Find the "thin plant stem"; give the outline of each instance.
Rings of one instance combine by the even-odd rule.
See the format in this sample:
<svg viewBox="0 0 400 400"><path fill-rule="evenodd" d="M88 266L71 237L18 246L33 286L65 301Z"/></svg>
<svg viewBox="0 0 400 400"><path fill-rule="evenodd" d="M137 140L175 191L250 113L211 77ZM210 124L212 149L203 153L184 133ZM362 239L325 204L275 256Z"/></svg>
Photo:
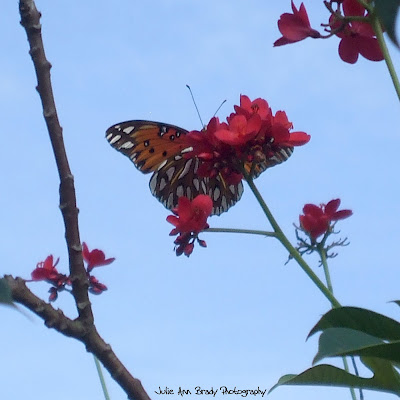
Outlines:
<svg viewBox="0 0 400 400"><path fill-rule="evenodd" d="M382 29L381 24L378 17L374 12L371 17L371 23L380 47L382 52L394 86L396 92L400 101L400 84L399 79L397 75L388 49L384 38Z"/></svg>
<svg viewBox="0 0 400 400"><path fill-rule="evenodd" d="M317 246L318 252L319 253L325 276L327 286L329 291L333 294L333 288L330 276L329 268L328 266L326 252L323 246ZM320 243L323 244L324 242Z"/></svg>
<svg viewBox="0 0 400 400"><path fill-rule="evenodd" d="M318 253L319 253L325 276L326 282L328 289L332 294L333 296L333 287L328 266L326 250L325 251L324 246L325 240L323 240L317 248ZM346 371L349 372L349 367L348 362L346 357L342 357L343 364ZM354 388L349 388L351 393L352 399L356 400L356 396L355 393ZM351 357L353 364L355 368L356 374L358 377L358 373L355 362L354 357ZM360 388L360 397L362 394L362 392Z"/></svg>
<svg viewBox="0 0 400 400"><path fill-rule="evenodd" d="M309 277L328 300L329 300L333 307L340 307L341 305L338 301L318 277L311 268L305 261L296 249L294 248L281 229L279 225L273 216L254 183L251 177L244 171L244 175L253 193L257 199L271 225L273 229L276 234L276 237L288 251L291 257L296 260L299 265Z"/></svg>
<svg viewBox="0 0 400 400"><path fill-rule="evenodd" d="M213 232L232 233L236 233L249 234L265 236L271 237L275 237L277 236L275 232L264 231L260 230L239 229L233 228L209 228L204 231L205 232Z"/></svg>
<svg viewBox="0 0 400 400"><path fill-rule="evenodd" d="M99 361L96 356L93 355L97 371L102 388L105 400L110 400L106 384L102 370L101 365Z"/></svg>
<svg viewBox="0 0 400 400"><path fill-rule="evenodd" d="M330 302L333 309L334 308L342 306L333 294L332 287L328 271L327 283L328 287L326 287L305 261L296 249L291 244L281 229L279 225L273 216L268 207L254 183L252 179L244 169L243 172L246 180L268 219L276 234L277 238L287 250L291 256L296 260L299 265ZM357 400L354 388L349 388L352 400ZM344 370L349 373L349 367L346 359L343 358Z"/></svg>

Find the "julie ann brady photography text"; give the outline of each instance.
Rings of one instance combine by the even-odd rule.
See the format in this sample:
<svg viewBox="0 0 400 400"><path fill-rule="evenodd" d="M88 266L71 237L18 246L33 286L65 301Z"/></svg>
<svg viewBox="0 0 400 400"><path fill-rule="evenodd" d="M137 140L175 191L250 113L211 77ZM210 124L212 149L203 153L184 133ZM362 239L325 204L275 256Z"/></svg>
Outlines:
<svg viewBox="0 0 400 400"><path fill-rule="evenodd" d="M159 385L158 390L153 391L156 395L170 395L181 396L181 397L189 395L200 395L216 397L217 394L223 396L230 395L234 395L243 397L252 396L259 396L264 397L267 391L266 389L262 389L258 386L257 388L249 389L242 389L235 386L231 387L224 386L216 387L213 386L205 388L206 387L197 386L189 388L185 388L180 386L177 388L170 388L166 386L162 388Z"/></svg>

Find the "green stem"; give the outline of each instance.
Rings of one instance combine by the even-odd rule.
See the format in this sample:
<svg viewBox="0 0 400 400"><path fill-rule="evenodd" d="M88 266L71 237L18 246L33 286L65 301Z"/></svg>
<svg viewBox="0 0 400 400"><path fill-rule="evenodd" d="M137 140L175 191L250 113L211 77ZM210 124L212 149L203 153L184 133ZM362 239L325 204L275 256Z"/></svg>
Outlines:
<svg viewBox="0 0 400 400"><path fill-rule="evenodd" d="M327 285L327 286L329 290L332 294L333 296L333 288L332 284L328 265L327 260L327 256L325 248L324 250L325 237L324 239L317 247L318 253L319 253L324 272ZM349 366L346 357L342 357L344 368L348 373L349 371ZM356 400L356 395L354 389L350 387L351 396L353 400Z"/></svg>
<svg viewBox="0 0 400 400"><path fill-rule="evenodd" d="M257 230L240 229L232 228L209 228L204 231L205 232L215 232L232 233L236 233L249 234L265 236L272 237L277 237L276 233L274 232L265 231Z"/></svg>
<svg viewBox="0 0 400 400"><path fill-rule="evenodd" d="M318 252L320 256L326 280L327 286L329 291L333 294L333 288L330 276L330 274L328 266L326 252L323 246L317 246Z"/></svg>
<svg viewBox="0 0 400 400"><path fill-rule="evenodd" d="M341 305L338 300L334 296L327 263L325 250L320 252L328 287L326 287L305 261L296 249L291 244L281 229L255 185L253 180L243 168L243 173L246 180L252 191L259 203L273 228L277 238L288 251L289 253L297 262L304 271L331 303L332 308L340 307ZM349 373L349 367L346 358L343 357L344 370ZM353 400L357 400L354 389L353 388L349 388Z"/></svg>
<svg viewBox="0 0 400 400"><path fill-rule="evenodd" d="M275 233L277 238L287 250L293 259L295 259L299 265L318 288L328 300L329 300L333 307L339 307L341 306L337 299L333 295L313 271L310 267L305 261L299 253L292 245L283 232L275 219L269 209L258 190L253 181L251 177L244 171L243 171L245 178L251 189L257 199L269 221Z"/></svg>
<svg viewBox="0 0 400 400"><path fill-rule="evenodd" d="M110 400L110 399L107 388L103 373L102 374L102 369L99 360L93 355L97 371L101 384L105 400Z"/></svg>
<svg viewBox="0 0 400 400"><path fill-rule="evenodd" d="M400 101L400 83L393 64L390 54L383 36L380 20L374 12L371 16L371 23L380 47L382 51L387 67L396 91L397 95Z"/></svg>

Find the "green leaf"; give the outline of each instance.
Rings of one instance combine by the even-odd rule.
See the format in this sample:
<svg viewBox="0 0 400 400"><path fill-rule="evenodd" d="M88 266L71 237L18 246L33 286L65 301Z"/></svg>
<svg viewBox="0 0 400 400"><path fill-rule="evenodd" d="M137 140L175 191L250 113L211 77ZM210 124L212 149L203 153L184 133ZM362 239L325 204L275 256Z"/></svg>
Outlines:
<svg viewBox="0 0 400 400"><path fill-rule="evenodd" d="M347 328L360 331L375 337L387 340L400 340L400 324L396 321L390 318L372 311L360 308L352 307L339 307L331 310L324 315L313 328L310 332L308 338L317 332L325 330L329 328Z"/></svg>
<svg viewBox="0 0 400 400"><path fill-rule="evenodd" d="M323 364L310 368L298 375L286 375L280 378L278 382L268 391L270 392L279 386L286 385L301 385L324 386L349 387L382 391L400 395L400 385L398 375L390 363L377 359L369 359L367 358L362 360L368 367L374 371L374 376L371 378L364 378L353 375L339 368L329 365Z"/></svg>
<svg viewBox="0 0 400 400"><path fill-rule="evenodd" d="M356 330L345 328L327 328L321 335L319 339L319 347L318 352L313 361L313 364L326 357L330 357L350 355L360 355L360 350L379 344L383 344L382 340L375 337Z"/></svg>
<svg viewBox="0 0 400 400"><path fill-rule="evenodd" d="M375 0L375 9L378 15L380 20L383 24L386 30L389 37L396 46L400 47L399 43L396 37L395 30L395 24L397 16L400 6L400 0Z"/></svg>
<svg viewBox="0 0 400 400"><path fill-rule="evenodd" d="M317 362L326 357L343 356L364 356L378 358L398 364L400 364L400 341L386 343L379 339L361 332L344 328L330 328L323 332L319 340L319 350L313 361L313 363Z"/></svg>
<svg viewBox="0 0 400 400"><path fill-rule="evenodd" d="M9 285L5 279L1 277L0 282L0 303L10 305L14 305L12 295L11 289Z"/></svg>

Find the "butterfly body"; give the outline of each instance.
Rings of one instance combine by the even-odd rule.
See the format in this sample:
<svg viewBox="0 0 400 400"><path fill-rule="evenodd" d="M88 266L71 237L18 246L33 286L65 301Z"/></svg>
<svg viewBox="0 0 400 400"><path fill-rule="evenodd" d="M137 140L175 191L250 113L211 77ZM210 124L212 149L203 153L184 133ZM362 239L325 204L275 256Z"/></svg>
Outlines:
<svg viewBox="0 0 400 400"><path fill-rule="evenodd" d="M200 164L200 160L196 158L185 158L184 154L192 150L186 142L187 130L168 124L143 120L133 120L112 125L106 132L106 138L112 146L130 159L141 172L146 173L153 172L149 185L152 193L168 210L177 207L179 197L186 196L191 200L199 194L209 195L213 201L213 214L218 215L226 211L239 200L243 192L242 182L236 185L228 185L220 174L213 177L200 177L197 173Z"/></svg>

